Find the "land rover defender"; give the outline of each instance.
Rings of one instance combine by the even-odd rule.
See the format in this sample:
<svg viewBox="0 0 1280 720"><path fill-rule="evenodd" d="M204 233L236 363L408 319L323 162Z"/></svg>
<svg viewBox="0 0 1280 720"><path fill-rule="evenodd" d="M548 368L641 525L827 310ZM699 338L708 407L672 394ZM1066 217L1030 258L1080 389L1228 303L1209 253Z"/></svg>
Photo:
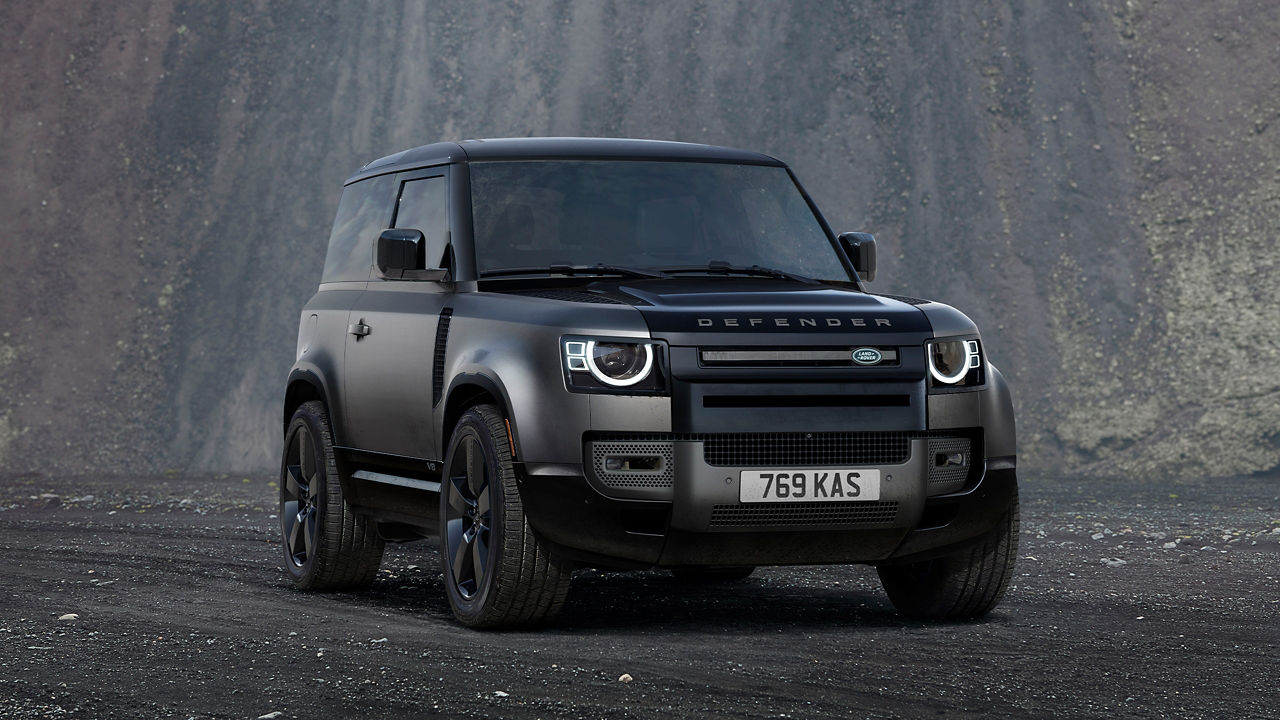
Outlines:
<svg viewBox="0 0 1280 720"><path fill-rule="evenodd" d="M965 618L983 615L1000 602L1015 563L1019 521L1014 420L1009 390L970 318L943 303L868 292L876 271L876 243L868 233L834 233L787 165L767 155L704 145L639 140L538 138L435 143L376 160L345 181L318 290L304 308L284 399L280 513L285 563L298 588L320 590L368 587L379 568L385 542L436 538L447 597L459 622L472 627L524 627L551 619L564 604L574 567L662 568L691 581L736 581L763 565L858 563L874 565L894 606L908 617Z"/></svg>

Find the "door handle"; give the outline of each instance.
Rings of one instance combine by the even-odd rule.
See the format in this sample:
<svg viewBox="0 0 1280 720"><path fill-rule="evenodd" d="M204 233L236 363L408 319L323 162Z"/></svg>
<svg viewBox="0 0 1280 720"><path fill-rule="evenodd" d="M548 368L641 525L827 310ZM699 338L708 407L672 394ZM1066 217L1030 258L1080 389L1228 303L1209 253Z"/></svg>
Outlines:
<svg viewBox="0 0 1280 720"><path fill-rule="evenodd" d="M363 318L357 322L349 325L348 330L349 333L356 336L357 341L361 338L370 334L371 330L370 326L364 323Z"/></svg>

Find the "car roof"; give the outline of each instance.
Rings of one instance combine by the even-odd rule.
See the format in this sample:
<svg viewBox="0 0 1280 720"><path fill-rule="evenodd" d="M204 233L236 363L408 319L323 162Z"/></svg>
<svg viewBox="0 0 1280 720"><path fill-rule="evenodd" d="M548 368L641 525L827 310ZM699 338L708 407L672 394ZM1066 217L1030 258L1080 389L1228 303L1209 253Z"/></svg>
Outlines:
<svg viewBox="0 0 1280 720"><path fill-rule="evenodd" d="M562 137L540 137L536 138L507 138L466 140L458 142L439 142L410 149L372 161L347 180L347 184L375 175L459 161L529 160L645 160L728 163L779 166L786 166L781 161L764 154L718 146L679 142L637 139Z"/></svg>

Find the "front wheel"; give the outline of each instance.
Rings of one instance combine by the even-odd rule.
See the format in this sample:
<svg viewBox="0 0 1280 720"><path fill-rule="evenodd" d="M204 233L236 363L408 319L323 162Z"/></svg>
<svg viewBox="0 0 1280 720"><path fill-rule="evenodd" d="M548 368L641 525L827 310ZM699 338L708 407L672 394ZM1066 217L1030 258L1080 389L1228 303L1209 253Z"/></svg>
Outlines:
<svg viewBox="0 0 1280 720"><path fill-rule="evenodd" d="M534 533L524 514L514 472L506 427L502 414L493 405L478 405L465 412L453 432L445 459L441 487L440 553L446 590L454 614L462 624L475 628L497 628L535 625L550 620L565 604L573 565Z"/></svg>
<svg viewBox="0 0 1280 720"><path fill-rule="evenodd" d="M893 605L902 615L913 618L955 620L981 617L997 606L1004 594L1013 572L1017 554L1020 514L1016 495L1010 507L994 528L973 545L953 554L930 560L904 565L886 565L878 567L880 579Z"/></svg>

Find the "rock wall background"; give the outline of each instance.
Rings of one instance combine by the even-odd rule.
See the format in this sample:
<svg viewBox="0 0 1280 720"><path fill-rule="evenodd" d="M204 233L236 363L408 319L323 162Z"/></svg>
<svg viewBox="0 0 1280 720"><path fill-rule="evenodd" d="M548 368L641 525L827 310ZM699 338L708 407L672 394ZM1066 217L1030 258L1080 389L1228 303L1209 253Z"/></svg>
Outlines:
<svg viewBox="0 0 1280 720"><path fill-rule="evenodd" d="M469 137L539 135L632 135L761 149L791 163L836 228L873 230L882 247L878 291L933 296L966 310L984 329L989 353L1015 384L1024 472L1171 477L1252 473L1280 466L1280 246L1280 4L1264 0L1193 3L1106 0L946 3L884 1L783 3L476 2L116 3L63 1L0 4L0 468L12 472L250 471L275 468L282 382L292 357L298 310L315 288L342 178L370 159L417 144Z"/></svg>

